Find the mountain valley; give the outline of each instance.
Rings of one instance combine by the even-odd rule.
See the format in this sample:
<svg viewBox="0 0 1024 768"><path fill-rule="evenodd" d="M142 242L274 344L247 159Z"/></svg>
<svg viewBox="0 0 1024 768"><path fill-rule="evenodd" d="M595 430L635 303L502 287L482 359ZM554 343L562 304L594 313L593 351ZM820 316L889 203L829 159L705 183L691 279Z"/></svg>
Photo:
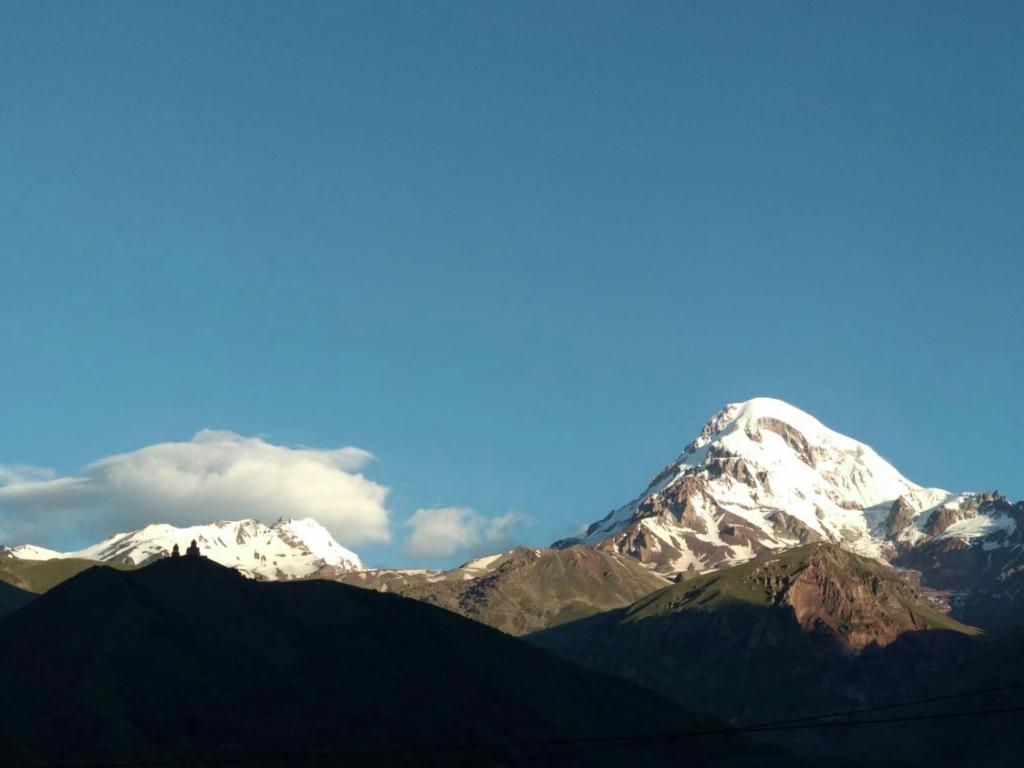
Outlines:
<svg viewBox="0 0 1024 768"><path fill-rule="evenodd" d="M391 743L433 750L432 734L455 734L480 743L528 732L542 740L572 735L734 726L902 706L917 698L957 701L967 685L990 691L978 699L994 712L1015 711L1024 681L1024 502L1012 502L995 491L953 492L915 485L865 444L834 432L804 412L778 400L759 398L723 408L637 498L590 525L580 537L475 558L449 570L371 569L313 519L217 521L188 528L156 523L69 553L24 544L0 549L0 676L25 695L3 712L0 747L24 761L53 761L60 751L90 760L184 754L243 756L282 749L263 731L283 722L320 750L376 749ZM860 765L956 765L974 754L998 762L1007 757L997 718L956 737L929 724L953 706L942 703L914 708L923 723L898 732L880 729L866 742L855 727L763 734L734 748L685 746L692 764L734 765L788 763L794 751L814 764L832 764L840 753ZM149 701L171 702L196 740L179 748L164 741L156 725L165 715ZM401 716L373 719L388 707L388 690L406 691L395 713L438 709L405 733ZM590 766L585 758L522 753L517 747L498 757ZM632 745L632 749L671 765L681 745ZM75 724L65 741L48 743L47 717ZM360 737L338 742L328 732L340 716ZM196 540L202 558L168 557ZM187 717L192 705L215 721L201 727ZM277 702L272 713L254 711L246 699ZM468 710L475 713L460 731L455 721ZM329 717L312 702L332 701ZM59 659L50 670L31 659Z"/></svg>

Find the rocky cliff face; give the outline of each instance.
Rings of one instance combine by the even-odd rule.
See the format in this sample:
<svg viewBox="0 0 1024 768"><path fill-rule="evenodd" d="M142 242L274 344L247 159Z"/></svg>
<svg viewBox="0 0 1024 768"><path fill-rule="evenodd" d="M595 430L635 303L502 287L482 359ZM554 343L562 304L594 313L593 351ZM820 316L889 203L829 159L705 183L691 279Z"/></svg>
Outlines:
<svg viewBox="0 0 1024 768"><path fill-rule="evenodd" d="M767 555L720 571L688 577L629 606L531 635L528 640L583 664L628 677L676 698L732 718L777 718L873 704L926 672L928 667L972 642L978 630L949 618L910 581L883 563L851 553L838 545L822 542Z"/></svg>
<svg viewBox="0 0 1024 768"><path fill-rule="evenodd" d="M779 554L770 554L726 570L689 578L641 600L627 611L626 620L635 621L682 612L709 612L739 606L761 608L789 615L803 631L851 651L859 651L870 645L886 646L903 633L934 628L956 628L960 631L969 632L932 605L914 584L883 563L850 552L835 544L819 543L796 548Z"/></svg>
<svg viewBox="0 0 1024 768"><path fill-rule="evenodd" d="M777 583L777 605L787 605L792 608L797 621L805 631L823 634L856 651L873 644L883 647L891 643L902 633L952 625L923 599L920 593L882 564L856 556L834 545L822 545L811 549L801 569L790 576L777 573L778 564L766 564L747 576Z"/></svg>

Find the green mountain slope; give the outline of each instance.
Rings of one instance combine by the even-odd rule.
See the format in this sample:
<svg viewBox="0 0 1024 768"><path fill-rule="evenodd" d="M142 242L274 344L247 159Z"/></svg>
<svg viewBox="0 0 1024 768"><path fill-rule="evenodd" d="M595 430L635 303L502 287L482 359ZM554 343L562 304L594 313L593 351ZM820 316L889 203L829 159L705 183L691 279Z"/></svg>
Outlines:
<svg viewBox="0 0 1024 768"><path fill-rule="evenodd" d="M42 560L23 560L15 558L0 558L0 581L34 593L43 593L89 568L96 567L113 568L119 570L132 570L135 565L74 558Z"/></svg>
<svg viewBox="0 0 1024 768"><path fill-rule="evenodd" d="M639 598L665 586L668 581L644 568L636 559L584 546L576 546L561 550L518 547L501 555L481 559L444 573L425 572L377 571L339 574L337 579L352 585L397 593L442 607L511 634L520 635L572 621L604 611L628 605Z"/></svg>

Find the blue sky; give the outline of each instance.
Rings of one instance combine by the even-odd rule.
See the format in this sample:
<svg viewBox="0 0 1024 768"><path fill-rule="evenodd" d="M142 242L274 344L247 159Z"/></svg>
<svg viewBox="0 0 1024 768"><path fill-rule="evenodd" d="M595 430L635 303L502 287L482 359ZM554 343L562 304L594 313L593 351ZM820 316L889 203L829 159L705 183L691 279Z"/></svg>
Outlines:
<svg viewBox="0 0 1024 768"><path fill-rule="evenodd" d="M869 444L919 484L1024 495L1020 448L1024 425L1024 258L1024 95L1024 7L1014 3L187 3L9 3L0 14L0 416L0 464L45 467L63 477L100 458L191 437L204 427L260 437L275 446L358 447L377 457L359 471L386 488L393 539L353 546L369 563L455 563L472 549L433 559L405 555L405 521L421 508L470 507L480 516L483 549L490 518L515 519L507 539L545 545L633 497L723 403L761 395L781 397ZM85 534L70 527L47 534L55 546Z"/></svg>

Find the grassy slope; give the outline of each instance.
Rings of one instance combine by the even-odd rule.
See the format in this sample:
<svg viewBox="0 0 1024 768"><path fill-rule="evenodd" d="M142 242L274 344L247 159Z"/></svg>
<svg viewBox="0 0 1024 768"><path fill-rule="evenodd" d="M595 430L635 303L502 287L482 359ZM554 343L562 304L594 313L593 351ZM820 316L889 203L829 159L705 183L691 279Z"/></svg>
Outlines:
<svg viewBox="0 0 1024 768"><path fill-rule="evenodd" d="M0 559L0 580L24 590L39 594L44 593L63 582L94 566L113 568L119 570L132 570L136 566L128 564L100 562L91 560L74 558L43 560L22 560L11 558Z"/></svg>
<svg viewBox="0 0 1024 768"><path fill-rule="evenodd" d="M437 575L411 575L383 574L383 579L370 574L344 574L338 579L354 586L390 591L441 607L514 635L521 635L570 622L611 609L627 606L639 598L665 586L666 580L646 569L633 559L582 546L575 546L560 550L542 550L538 557L533 549L517 548L505 554L492 570L468 578L462 568Z"/></svg>

